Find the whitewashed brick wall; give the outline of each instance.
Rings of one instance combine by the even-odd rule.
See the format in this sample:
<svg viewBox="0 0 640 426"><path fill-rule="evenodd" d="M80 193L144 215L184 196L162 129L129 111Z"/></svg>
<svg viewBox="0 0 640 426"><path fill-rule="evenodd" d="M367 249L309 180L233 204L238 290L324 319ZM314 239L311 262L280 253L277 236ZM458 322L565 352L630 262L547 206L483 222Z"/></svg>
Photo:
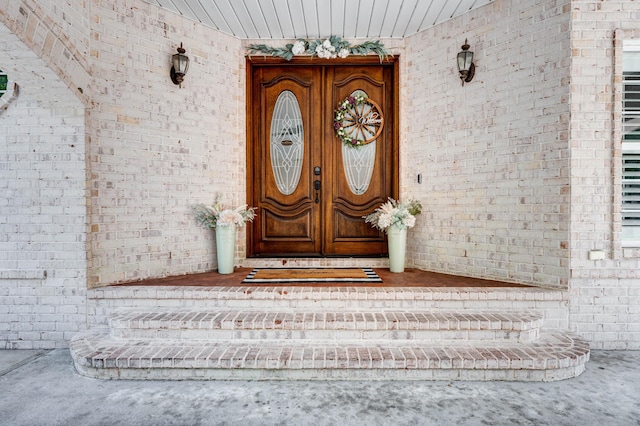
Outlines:
<svg viewBox="0 0 640 426"><path fill-rule="evenodd" d="M621 120L619 99L614 99L614 84L620 84L620 78L613 79L615 61L621 64L621 51L614 52L614 36L620 41L625 37L640 39L640 2L608 0L604 1L571 1L572 22L571 33L572 40L571 57L572 64L571 125L571 302L570 319L575 330L589 340L594 349L640 349L640 248L622 248L620 237L620 152L620 133L613 131ZM603 250L607 259L594 261L588 259L589 250Z"/></svg>
<svg viewBox="0 0 640 426"><path fill-rule="evenodd" d="M0 0L0 20L13 34L17 35L21 43L43 60L75 94L80 99L87 105L87 98L83 93L87 88L89 82L88 59L90 33L89 28L89 0ZM20 59L21 53L16 51L13 56ZM14 46L6 45L7 50L11 50Z"/></svg>
<svg viewBox="0 0 640 426"><path fill-rule="evenodd" d="M191 207L198 202L212 203L216 192L224 193L227 202L235 206L245 202L244 84L244 61L239 40L215 31L139 0L118 0L95 3L91 6L92 38L91 48L92 78L92 107L89 112L91 187L91 233L89 286L99 286L119 282L212 270L216 268L213 233L197 226ZM170 59L182 42L191 61L189 70L181 89L169 79ZM239 235L238 255L244 254L244 237Z"/></svg>
<svg viewBox="0 0 640 426"><path fill-rule="evenodd" d="M497 1L407 39L407 86L411 87L403 103L403 115L408 117L407 131L401 136L403 196L421 198L425 211L409 235L411 259L416 267L448 273L561 288L567 288L569 279L569 149L568 142L570 86L569 1L548 0L535 2ZM462 87L456 67L456 56L466 38L475 54L476 77ZM416 177L420 172L424 182L418 185Z"/></svg>
<svg viewBox="0 0 640 426"><path fill-rule="evenodd" d="M0 239L0 338L6 347L17 348L65 346L72 334L86 326L86 285L105 285L120 281L209 270L216 267L212 232L198 227L191 212L192 204L212 201L216 192L224 192L230 205L244 204L245 184L244 110L243 59L239 41L138 0L109 2L65 1L0 0L0 20L4 37L0 46L2 69L30 75L15 78L25 92L4 109L0 146L7 150L0 171L7 174L2 190L14 195L23 185L31 189L1 213L9 213L0 224L8 237ZM191 59L191 69L181 89L169 80L169 60L181 41ZM39 171L22 178L16 167L24 173L32 167ZM244 254L243 236L239 237L238 256ZM22 149L19 167L12 149ZM36 136L39 125L48 136Z"/></svg>
<svg viewBox="0 0 640 426"><path fill-rule="evenodd" d="M85 325L85 288L144 278L198 272L216 268L212 234L198 227L189 207L196 202L210 202L216 192L224 192L232 205L245 203L245 82L241 42L139 0L105 2L38 0L0 0L0 68L10 61L15 71L31 71L30 78L15 78L24 90L0 116L0 191L10 194L0 213L0 336L5 347L63 347L70 336ZM615 142L611 137L613 30L638 25L640 5L630 1L498 1L405 40L405 45L391 42L401 54L401 189L403 197L420 197L426 209L410 235L410 255L413 266L436 271L570 289L570 327L590 340L594 348L640 348L639 250L622 250L616 245L615 186ZM455 57L466 37L476 54L477 76L462 88L455 69ZM191 68L181 89L169 82L169 59L181 41L191 59ZM590 249L607 251L606 261L588 261ZM240 235L237 255L244 254L244 238Z"/></svg>
<svg viewBox="0 0 640 426"><path fill-rule="evenodd" d="M43 61L17 38L7 27L0 23L0 66L19 87L12 100L0 110L0 349L25 349L65 347L69 339L84 327L86 322L86 182L84 106L73 93Z"/></svg>

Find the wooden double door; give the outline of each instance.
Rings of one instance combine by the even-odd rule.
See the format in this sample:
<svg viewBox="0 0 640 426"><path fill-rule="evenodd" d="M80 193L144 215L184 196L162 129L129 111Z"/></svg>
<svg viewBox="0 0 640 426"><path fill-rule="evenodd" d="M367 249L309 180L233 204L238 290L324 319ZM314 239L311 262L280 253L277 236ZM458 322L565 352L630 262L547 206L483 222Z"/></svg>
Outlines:
<svg viewBox="0 0 640 426"><path fill-rule="evenodd" d="M396 124L397 84L395 61L381 63L377 61L330 63L311 65L308 60L289 63L265 61L248 61L248 76L250 83L248 98L248 202L257 208L257 217L248 229L248 256L374 256L387 254L386 237L364 221L363 216L371 212L390 197L395 197L398 189L398 156ZM362 132L363 139L375 137L374 141L358 147L347 147L336 134L334 123L336 108L350 96L365 97L374 102L377 108L359 121L369 120L376 125Z"/></svg>

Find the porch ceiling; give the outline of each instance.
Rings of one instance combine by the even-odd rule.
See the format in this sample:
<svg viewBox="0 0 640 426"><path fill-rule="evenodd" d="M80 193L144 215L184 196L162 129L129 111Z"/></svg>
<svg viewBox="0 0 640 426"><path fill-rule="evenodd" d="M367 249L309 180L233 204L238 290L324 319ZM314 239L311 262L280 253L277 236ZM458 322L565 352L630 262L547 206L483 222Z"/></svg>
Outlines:
<svg viewBox="0 0 640 426"><path fill-rule="evenodd" d="M495 0L144 0L147 2L167 9L241 39L272 39L319 38L335 35L345 38L403 38L487 4Z"/></svg>

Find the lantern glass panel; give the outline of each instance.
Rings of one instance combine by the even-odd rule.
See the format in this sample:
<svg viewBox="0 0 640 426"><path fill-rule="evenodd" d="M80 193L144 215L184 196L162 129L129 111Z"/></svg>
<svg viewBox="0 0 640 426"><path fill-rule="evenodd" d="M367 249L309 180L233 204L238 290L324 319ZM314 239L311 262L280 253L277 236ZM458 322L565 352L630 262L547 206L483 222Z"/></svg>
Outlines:
<svg viewBox="0 0 640 426"><path fill-rule="evenodd" d="M473 52L465 51L458 53L458 58L457 56L458 64L458 70L461 71L467 71L470 69L472 61L473 61Z"/></svg>
<svg viewBox="0 0 640 426"><path fill-rule="evenodd" d="M186 74L188 70L189 64L189 60L187 56L186 55L176 54L177 55L173 55L173 64L175 72L175 73L180 74Z"/></svg>

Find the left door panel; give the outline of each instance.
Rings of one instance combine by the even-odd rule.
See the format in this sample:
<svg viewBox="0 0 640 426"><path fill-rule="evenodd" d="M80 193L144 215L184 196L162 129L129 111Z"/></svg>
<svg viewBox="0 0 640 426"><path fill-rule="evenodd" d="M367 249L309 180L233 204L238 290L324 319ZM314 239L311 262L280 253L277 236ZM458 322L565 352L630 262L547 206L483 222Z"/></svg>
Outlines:
<svg viewBox="0 0 640 426"><path fill-rule="evenodd" d="M313 139L319 133L319 121L321 114L313 114L313 105L320 105L319 69L310 67L263 67L253 73L252 116L255 120L253 127L253 199L257 200L258 214L252 228L252 253L257 256L263 253L285 255L316 255L321 251L320 206L316 201L313 183L313 168L319 160L319 141Z"/></svg>

